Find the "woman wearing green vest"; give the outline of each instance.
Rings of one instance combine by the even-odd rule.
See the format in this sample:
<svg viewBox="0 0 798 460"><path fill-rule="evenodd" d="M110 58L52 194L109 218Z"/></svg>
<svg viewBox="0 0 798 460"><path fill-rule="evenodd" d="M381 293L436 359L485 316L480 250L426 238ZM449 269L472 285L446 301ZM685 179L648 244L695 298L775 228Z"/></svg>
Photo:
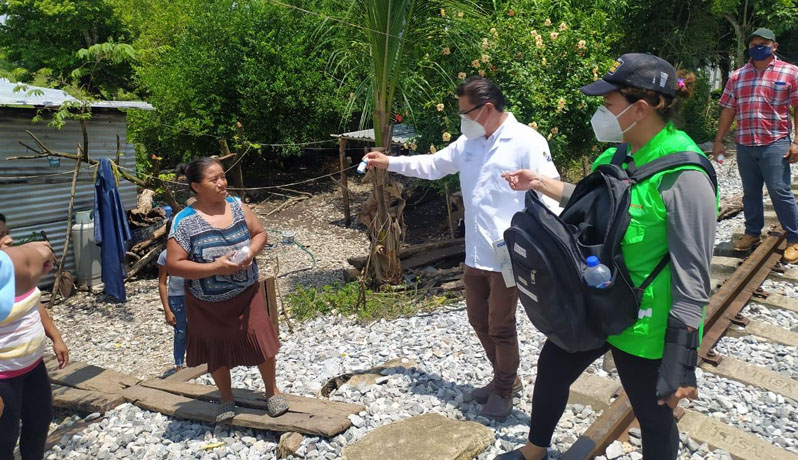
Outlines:
<svg viewBox="0 0 798 460"><path fill-rule="evenodd" d="M603 347L590 352L568 353L547 340L539 356L533 399L529 443L519 449L497 456L496 460L539 460L548 458L547 450L557 423L567 404L570 386L591 363L608 351L612 352L620 379L641 427L644 460L674 460L678 455L679 435L672 413L681 398L697 398L695 370L703 311L710 294L710 264L714 242L717 202L714 186L705 172L689 166L682 166L656 175L632 187L630 212L632 219L622 243L623 256L633 281L639 286L667 252L672 260L645 291L637 322L620 334L610 337ZM678 110L681 98L690 97L695 76L677 72L672 65L653 55L632 53L621 56L603 78L581 89L585 95L604 97L604 104L596 112L591 122L598 141L617 143L624 142L637 167L666 155L683 151L702 152L684 132L676 129L670 120ZM575 186L523 170L503 175L512 189L535 190L560 201L565 206ZM617 149L612 147L598 157L593 166L609 163Z"/></svg>

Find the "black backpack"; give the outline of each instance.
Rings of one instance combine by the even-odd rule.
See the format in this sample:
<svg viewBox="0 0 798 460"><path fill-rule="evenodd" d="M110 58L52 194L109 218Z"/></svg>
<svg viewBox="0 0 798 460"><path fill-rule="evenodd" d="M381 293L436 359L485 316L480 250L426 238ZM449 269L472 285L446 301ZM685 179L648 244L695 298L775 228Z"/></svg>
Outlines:
<svg viewBox="0 0 798 460"><path fill-rule="evenodd" d="M717 191L717 181L714 168L706 157L694 152L683 152L666 155L637 168L626 154L626 144L619 147L610 164L600 165L589 175L579 182L560 216L553 214L533 191L526 193L526 209L515 214L510 228L504 232L520 300L534 326L561 348L569 352L592 350L603 345L609 335L618 334L636 322L643 292L669 262L670 254L666 254L647 279L639 286L633 285L620 247L630 221L631 186L650 178L655 174L685 165L696 165L706 171ZM582 278L588 256L597 256L612 272L612 283L604 288L587 287ZM628 169L621 168L625 162Z"/></svg>

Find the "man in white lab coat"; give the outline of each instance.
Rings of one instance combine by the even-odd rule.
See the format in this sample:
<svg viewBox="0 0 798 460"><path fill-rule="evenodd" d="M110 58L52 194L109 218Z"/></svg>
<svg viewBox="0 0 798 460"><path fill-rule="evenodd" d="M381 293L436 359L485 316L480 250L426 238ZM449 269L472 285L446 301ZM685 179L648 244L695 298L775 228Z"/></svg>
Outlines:
<svg viewBox="0 0 798 460"><path fill-rule="evenodd" d="M516 288L506 286L501 273L501 262L494 249L493 243L503 238L503 232L509 227L513 215L524 208L524 192L512 191L500 174L527 168L548 177L560 177L551 159L547 140L533 129L517 121L512 113L505 112L505 98L497 84L480 77L471 77L457 87L462 136L436 154L390 157L378 152L370 152L365 156L370 168L379 168L407 176L433 180L459 172L465 209L466 253L464 281L468 318L480 341L493 368L493 378L490 383L471 392L470 397L483 405L481 416L504 420L512 412L512 394L520 391L521 382L517 375L519 356L515 314L518 300ZM554 212L559 212L558 204L549 198L541 197Z"/></svg>

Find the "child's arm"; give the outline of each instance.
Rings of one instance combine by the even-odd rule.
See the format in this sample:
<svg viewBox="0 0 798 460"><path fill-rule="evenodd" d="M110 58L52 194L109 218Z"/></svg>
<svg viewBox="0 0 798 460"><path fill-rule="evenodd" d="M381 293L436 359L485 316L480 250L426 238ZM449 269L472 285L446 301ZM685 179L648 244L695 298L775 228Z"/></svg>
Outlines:
<svg viewBox="0 0 798 460"><path fill-rule="evenodd" d="M169 324L174 326L176 323L176 319L169 306L168 299L167 276L167 271L165 266L159 265L158 289L161 301L164 309L166 322Z"/></svg>
<svg viewBox="0 0 798 460"><path fill-rule="evenodd" d="M44 307L40 303L39 307L39 311L43 327L44 327L46 335L53 343L53 349L59 364L59 369L63 369L69 362L69 351L53 321Z"/></svg>

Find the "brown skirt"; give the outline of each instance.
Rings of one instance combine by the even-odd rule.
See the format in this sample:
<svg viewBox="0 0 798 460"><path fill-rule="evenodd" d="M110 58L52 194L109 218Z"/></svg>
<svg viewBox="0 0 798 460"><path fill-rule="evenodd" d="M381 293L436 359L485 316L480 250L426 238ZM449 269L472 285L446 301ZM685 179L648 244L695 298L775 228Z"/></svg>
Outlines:
<svg viewBox="0 0 798 460"><path fill-rule="evenodd" d="M252 366L260 364L276 355L280 347L279 339L269 318L263 295L259 291L259 283L255 283L231 300L216 302L199 300L186 289L185 296L185 307L188 326L186 348L187 352L186 361L188 366L196 366L207 363L209 372L213 372L221 367Z"/></svg>

